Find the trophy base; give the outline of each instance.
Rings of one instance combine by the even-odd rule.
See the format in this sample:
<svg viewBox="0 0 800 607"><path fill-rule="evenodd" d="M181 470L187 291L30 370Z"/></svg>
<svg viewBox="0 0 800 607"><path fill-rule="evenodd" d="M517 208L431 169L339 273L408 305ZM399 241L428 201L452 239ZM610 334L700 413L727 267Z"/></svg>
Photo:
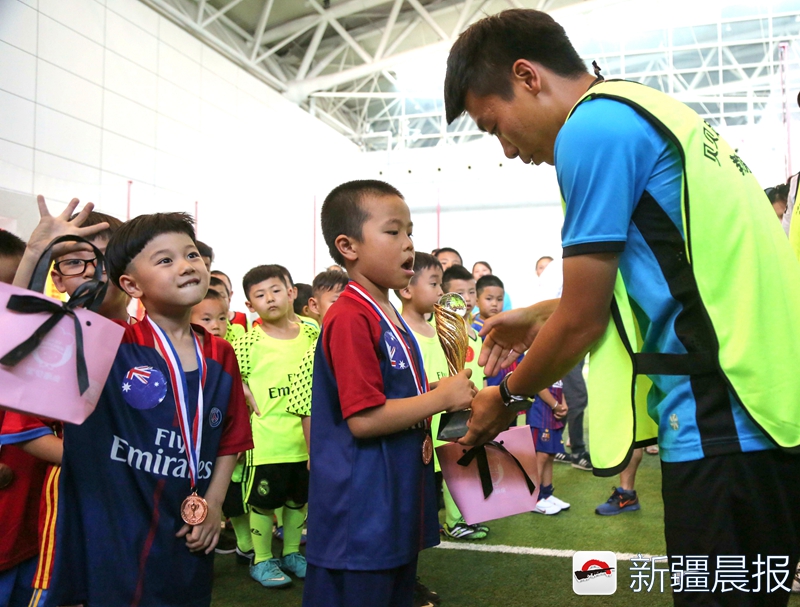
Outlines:
<svg viewBox="0 0 800 607"><path fill-rule="evenodd" d="M441 441L448 441L453 442L466 435L468 430L468 423L471 413L470 409L451 413L443 413L441 416L437 439Z"/></svg>

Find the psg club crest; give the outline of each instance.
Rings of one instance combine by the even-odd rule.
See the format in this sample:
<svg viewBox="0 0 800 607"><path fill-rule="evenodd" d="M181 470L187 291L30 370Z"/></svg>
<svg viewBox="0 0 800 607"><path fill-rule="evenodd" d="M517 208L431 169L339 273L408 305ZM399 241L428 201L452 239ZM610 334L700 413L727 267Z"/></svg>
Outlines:
<svg viewBox="0 0 800 607"><path fill-rule="evenodd" d="M217 428L222 421L223 415L219 408L214 407L210 410L209 417L209 424L211 428Z"/></svg>
<svg viewBox="0 0 800 607"><path fill-rule="evenodd" d="M404 370L409 368L409 363L401 346L393 332L389 331L384 333L384 338L388 353L390 362L393 369Z"/></svg>
<svg viewBox="0 0 800 607"><path fill-rule="evenodd" d="M137 366L127 372L121 386L122 395L128 405L139 410L147 410L155 407L163 401L167 393L167 382L164 376L159 370L149 366Z"/></svg>

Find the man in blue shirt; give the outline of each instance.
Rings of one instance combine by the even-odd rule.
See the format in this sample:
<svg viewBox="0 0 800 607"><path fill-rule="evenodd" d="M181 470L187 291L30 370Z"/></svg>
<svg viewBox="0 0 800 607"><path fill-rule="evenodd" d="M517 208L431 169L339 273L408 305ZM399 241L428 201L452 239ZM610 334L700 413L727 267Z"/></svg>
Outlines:
<svg viewBox="0 0 800 607"><path fill-rule="evenodd" d="M696 236L686 233L689 193L697 194L697 174L688 174L681 140L640 104L610 91L620 91L589 74L562 27L543 12L513 9L482 20L464 32L451 50L444 89L448 122L467 111L480 129L497 137L506 156L526 163L555 165L565 207L562 298L489 318L481 334L487 337L481 359L489 376L530 348L522 364L497 388L486 388L473 400L470 433L460 441L467 446L488 441L507 425L518 397L534 394L564 376L607 334L620 275L641 340L639 352L626 345L634 364L646 353L651 361L685 361L709 348L719 358L719 347L697 284L695 261L686 257ZM744 408L716 358L705 368L651 372L639 369L653 383L648 395L648 414L657 423L662 462L666 538L673 571L682 571L683 555L708 555L710 582L705 592L714 592L715 604L787 604L789 583L767 588L760 579L745 590L727 593L716 575L727 555L739 555L754 571L762 554L774 556L788 574L800 556L800 527L790 506L800 499L797 483L781 481L800 474L800 458L775 448L779 441L754 422L752 410ZM706 159L743 181L743 187L752 192L752 177L743 162L726 148L717 134L708 126ZM698 604L710 597L675 587L675 604ZM694 205L710 204L708 197L692 196ZM757 314L771 314L757 302L752 304ZM675 102L655 100L652 105L674 107ZM595 460L595 473L616 474L619 467L598 472ZM793 302L789 288L778 298ZM759 289L758 276L752 276L752 291ZM594 86L598 92L579 104ZM747 200L736 202L751 211ZM770 247L772 233L763 236Z"/></svg>

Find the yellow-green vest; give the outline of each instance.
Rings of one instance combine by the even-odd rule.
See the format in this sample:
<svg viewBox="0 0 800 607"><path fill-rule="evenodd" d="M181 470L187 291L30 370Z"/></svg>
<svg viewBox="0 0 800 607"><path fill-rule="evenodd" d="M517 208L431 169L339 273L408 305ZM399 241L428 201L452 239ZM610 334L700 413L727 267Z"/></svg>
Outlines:
<svg viewBox="0 0 800 607"><path fill-rule="evenodd" d="M652 385L648 375L691 375L692 381L707 382L732 392L752 420L778 447L797 452L800 448L800 380L788 371L800 358L800 267L760 185L733 149L694 111L663 93L635 82L607 81L593 86L573 107L600 98L612 99L630 106L677 148L683 167L682 220L685 239L664 263L676 270L673 296L695 302L685 312L696 320L692 343L686 355L641 353L642 339L621 274L617 273L611 321L604 336L589 353L589 424L594 471L597 476L613 476L627 466L634 448L655 443L659 428L647 412L646 398ZM633 217L644 226L658 213L640 199ZM704 444L705 456L714 455L713 448Z"/></svg>

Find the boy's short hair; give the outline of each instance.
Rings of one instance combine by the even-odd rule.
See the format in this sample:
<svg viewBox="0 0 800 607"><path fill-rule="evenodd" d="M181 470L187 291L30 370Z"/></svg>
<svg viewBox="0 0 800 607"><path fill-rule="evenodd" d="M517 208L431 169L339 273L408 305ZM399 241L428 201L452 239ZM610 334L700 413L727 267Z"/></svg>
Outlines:
<svg viewBox="0 0 800 607"><path fill-rule="evenodd" d="M227 274L220 270L215 269L210 271L210 274L213 276L217 275L218 276L224 276L228 281L232 286L232 283L230 278Z"/></svg>
<svg viewBox="0 0 800 607"><path fill-rule="evenodd" d="M422 252L415 252L414 263L413 268L414 274L410 280L408 285L415 285L420 273L424 270L433 268L442 271L442 266L438 259L434 255ZM394 291L398 298L403 299L398 289Z"/></svg>
<svg viewBox="0 0 800 607"><path fill-rule="evenodd" d="M14 234L4 229L0 229L0 257L22 257L26 248L26 242Z"/></svg>
<svg viewBox="0 0 800 607"><path fill-rule="evenodd" d="M412 277L409 284L415 284L419 276L419 273L427 269L436 269L443 270L442 266L438 259L433 255L422 252L415 252L413 268L415 273Z"/></svg>
<svg viewBox="0 0 800 607"><path fill-rule="evenodd" d="M213 289L209 288L205 296L204 295L204 300L215 300L220 301L226 304L227 302L226 298L219 293Z"/></svg>
<svg viewBox="0 0 800 607"><path fill-rule="evenodd" d="M339 270L327 270L318 274L314 279L312 283L312 296L316 298L323 292L328 292L336 290L341 291L347 286L349 279L346 273Z"/></svg>
<svg viewBox="0 0 800 607"><path fill-rule="evenodd" d="M444 272L442 281L443 289L447 292L449 289L449 284L454 280L463 280L467 281L474 280L472 273L466 268L460 265L449 266Z"/></svg>
<svg viewBox="0 0 800 607"><path fill-rule="evenodd" d="M303 309L308 303L309 298L312 296L312 286L305 283L295 283L295 287L298 293L296 298L293 303L294 311L296 315L303 315Z"/></svg>
<svg viewBox="0 0 800 607"><path fill-rule="evenodd" d="M486 275L477 280L476 287L476 291L479 296L485 288L490 287L498 287L504 290L504 284L497 276L493 275Z"/></svg>
<svg viewBox="0 0 800 607"><path fill-rule="evenodd" d="M217 287L221 286L229 296L230 294L227 287L224 281L217 277L211 275L209 282L209 287Z"/></svg>
<svg viewBox="0 0 800 607"><path fill-rule="evenodd" d="M296 286L294 282L290 272L289 271L286 267L275 264L276 265L280 268L281 268L284 274L285 280L286 284L287 282L287 287L294 287Z"/></svg>
<svg viewBox="0 0 800 607"><path fill-rule="evenodd" d="M278 278L287 288L291 288L286 277L287 270L282 266L275 264L255 266L244 275L242 285L245 296L249 301L249 292L252 287L260 283L273 278Z"/></svg>
<svg viewBox="0 0 800 607"><path fill-rule="evenodd" d="M453 248L449 247L441 247L443 248L436 249L433 255L438 259L439 254L444 253L452 253L459 257L462 266L463 264L463 258L459 252Z"/></svg>
<svg viewBox="0 0 800 607"><path fill-rule="evenodd" d="M119 279L125 272L132 261L145 247L151 241L158 236L171 233L186 234L196 245L193 220L191 216L183 212L171 212L140 215L122 224L112 235L107 245L106 256L109 277L116 286L120 287Z"/></svg>
<svg viewBox="0 0 800 607"><path fill-rule="evenodd" d="M496 95L505 100L513 98L511 70L515 60L524 59L538 63L562 77L575 78L588 73L585 64L571 43L563 27L545 12L527 9L511 9L482 19L471 26L458 37L449 54L444 87L444 94L447 123L451 123L464 112L467 93L471 92L478 97Z"/></svg>
<svg viewBox="0 0 800 607"><path fill-rule="evenodd" d="M403 195L395 188L389 184L378 180L356 180L339 185L330 192L324 201L321 211L321 226L324 238L332 258L339 265L344 267L345 261L343 257L336 247L335 242L340 235L345 235L358 241L362 241L362 229L369 216L362 206L364 196L396 196L404 200Z"/></svg>
<svg viewBox="0 0 800 607"><path fill-rule="evenodd" d="M86 239L92 241L103 238L110 240L112 235L123 225L122 221L115 217L101 212L91 211L83 223L81 227L90 227L105 222L109 224L108 228L92 235ZM70 217L70 222L78 216L77 212Z"/></svg>
<svg viewBox="0 0 800 607"><path fill-rule="evenodd" d="M196 240L196 244L201 257L205 257L209 258L213 262L214 260L214 252L212 247L200 241Z"/></svg>

